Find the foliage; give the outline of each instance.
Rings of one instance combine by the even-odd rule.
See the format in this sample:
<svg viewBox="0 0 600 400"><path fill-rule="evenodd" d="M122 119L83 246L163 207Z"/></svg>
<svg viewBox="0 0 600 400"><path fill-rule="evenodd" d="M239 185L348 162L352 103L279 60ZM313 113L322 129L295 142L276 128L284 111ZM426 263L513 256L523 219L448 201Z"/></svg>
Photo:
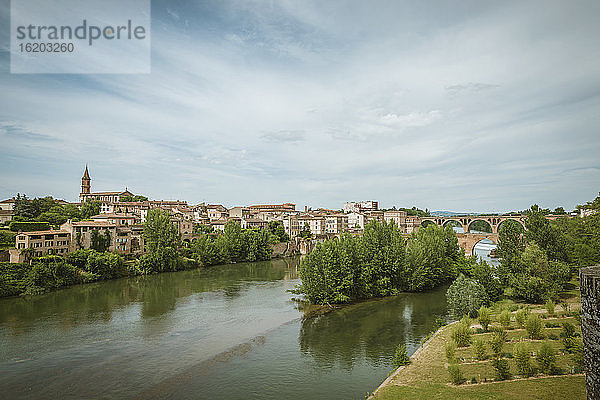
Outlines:
<svg viewBox="0 0 600 400"><path fill-rule="evenodd" d="M491 336L490 341L490 347L493 353L496 357L500 357L502 355L504 343L506 342L507 338L506 331L502 330L495 330Z"/></svg>
<svg viewBox="0 0 600 400"><path fill-rule="evenodd" d="M553 316L555 312L555 303L550 299L548 299L545 305L545 307L549 316Z"/></svg>
<svg viewBox="0 0 600 400"><path fill-rule="evenodd" d="M481 325L484 331L487 331L490 323L491 323L491 313L489 308L483 306L479 308L478 313L478 321Z"/></svg>
<svg viewBox="0 0 600 400"><path fill-rule="evenodd" d="M580 339L575 339L573 345L571 349L571 358L574 363L574 372L579 373L583 372L585 368L584 363L584 354L583 341Z"/></svg>
<svg viewBox="0 0 600 400"><path fill-rule="evenodd" d="M98 252L103 252L108 251L111 243L111 238L109 230L105 230L103 234L99 233L98 229L93 229L90 235L90 248Z"/></svg>
<svg viewBox="0 0 600 400"><path fill-rule="evenodd" d="M523 234L524 231L522 226L519 222L511 220L506 220L500 225L499 232L499 243L496 251L497 255L501 258L501 262L498 274L504 285L508 284L508 279L511 273L514 273L514 267L516 262L525 248L525 242Z"/></svg>
<svg viewBox="0 0 600 400"><path fill-rule="evenodd" d="M299 232L298 237L303 238L309 239L313 237L312 236L310 228L308 222L305 222L305 223L302 230Z"/></svg>
<svg viewBox="0 0 600 400"><path fill-rule="evenodd" d="M452 332L451 337L458 347L467 347L471 342L471 337L472 333L471 329L469 325L461 321L462 322L458 323Z"/></svg>
<svg viewBox="0 0 600 400"><path fill-rule="evenodd" d="M32 222L28 221L24 222L15 221L11 221L9 225L9 229L14 232L23 232L40 231L49 230L51 225L47 222Z"/></svg>
<svg viewBox="0 0 600 400"><path fill-rule="evenodd" d="M525 222L525 226L526 230L525 235L528 243L536 242L546 254L549 259L561 261L567 261L568 257L565 237L561 233L557 226L551 223L540 210L537 205L533 205L527 212L527 218Z"/></svg>
<svg viewBox="0 0 600 400"><path fill-rule="evenodd" d="M26 289L26 283L24 282L24 278L30 268L29 264L21 263L0 262L0 297L12 296L22 294Z"/></svg>
<svg viewBox="0 0 600 400"><path fill-rule="evenodd" d="M532 366L531 357L532 353L529 344L523 342L515 344L513 352L518 373L523 377L529 377L535 374L535 370L533 364Z"/></svg>
<svg viewBox="0 0 600 400"><path fill-rule="evenodd" d="M205 266L217 265L235 262L248 262L269 260L271 256L271 249L269 245L270 239L270 233L264 230L242 230L239 223L233 220L229 220L225 227L225 231L223 235L202 235L198 238L194 240L191 247L192 253L198 262Z"/></svg>
<svg viewBox="0 0 600 400"><path fill-rule="evenodd" d="M455 385L459 385L465 382L465 379L461 372L460 367L456 364L450 364L448 367L448 372L450 377L450 381Z"/></svg>
<svg viewBox="0 0 600 400"><path fill-rule="evenodd" d="M92 216L100 214L101 206L101 202L99 201L87 201L82 204L81 211L81 218L84 219L90 218Z"/></svg>
<svg viewBox="0 0 600 400"><path fill-rule="evenodd" d="M540 371L545 374L554 374L557 372L556 359L556 352L549 342L544 342L540 347L536 355L536 358Z"/></svg>
<svg viewBox="0 0 600 400"><path fill-rule="evenodd" d="M480 283L461 274L452 284L448 289L446 295L448 305L452 314L458 317L464 315L476 316L477 310L488 303L488 298L484 288Z"/></svg>
<svg viewBox="0 0 600 400"><path fill-rule="evenodd" d="M576 333L575 326L571 323L567 321L563 323L562 330L560 334L562 338L563 346L564 344L566 352L572 352L576 344Z"/></svg>
<svg viewBox="0 0 600 400"><path fill-rule="evenodd" d="M205 225L201 224L199 225L195 225L193 229L193 232L196 233L203 233L207 234L215 232L214 231L214 229L212 225Z"/></svg>
<svg viewBox="0 0 600 400"><path fill-rule="evenodd" d="M487 358L486 349L486 344L484 340L480 338L476 338L473 342L472 345L475 356L477 360L484 360Z"/></svg>
<svg viewBox="0 0 600 400"><path fill-rule="evenodd" d="M279 243L280 242L286 242L290 240L289 236L285 231L283 224L279 221L270 221L268 225L269 232L276 237L277 237Z"/></svg>
<svg viewBox="0 0 600 400"><path fill-rule="evenodd" d="M484 287L487 297L489 301L498 301L503 292L502 284L498 276L498 272L495 267L483 260L474 263L471 273L471 277Z"/></svg>
<svg viewBox="0 0 600 400"><path fill-rule="evenodd" d="M42 293L62 287L81 282L81 280L76 267L69 264L62 257L50 255L36 258L33 262L25 277L25 282L26 286L25 294L37 294Z"/></svg>
<svg viewBox="0 0 600 400"><path fill-rule="evenodd" d="M453 340L451 340L446 343L445 348L445 353L447 361L450 363L455 361L455 353L457 346L456 342Z"/></svg>
<svg viewBox="0 0 600 400"><path fill-rule="evenodd" d="M508 360L500 358L496 358L492 360L492 365L496 371L496 380L499 381L509 380L512 377L510 371Z"/></svg>
<svg viewBox="0 0 600 400"><path fill-rule="evenodd" d="M18 233L7 230L2 229L1 231L0 229L0 246L8 246L6 245L14 246L15 244L15 239Z"/></svg>
<svg viewBox="0 0 600 400"><path fill-rule="evenodd" d="M101 252L91 249L85 250L78 250L69 254L66 258L66 261L70 264L86 272L93 274L97 278L93 280L102 280L113 279L129 275L129 272L125 266L123 259L120 255L108 252Z"/></svg>
<svg viewBox="0 0 600 400"><path fill-rule="evenodd" d="M520 308L522 309L517 310L515 315L515 319L521 329L525 327L525 322L529 314L528 310L524 308Z"/></svg>
<svg viewBox="0 0 600 400"><path fill-rule="evenodd" d="M509 328L510 326L511 318L511 314L508 310L504 310L499 314L498 319L499 323L505 328Z"/></svg>
<svg viewBox="0 0 600 400"><path fill-rule="evenodd" d="M136 195L132 196L127 195L125 196L121 196L120 201L123 202L140 202L147 201L148 199L148 197L140 195Z"/></svg>
<svg viewBox="0 0 600 400"><path fill-rule="evenodd" d="M483 220L475 220L470 224L469 229L471 232L475 231L482 232L486 232L491 233L492 231L491 227L489 223Z"/></svg>
<svg viewBox="0 0 600 400"><path fill-rule="evenodd" d="M542 339L543 334L542 333L543 328L544 324L542 320L539 315L535 314L531 314L527 316L525 323L525 328L527 332L530 339Z"/></svg>
<svg viewBox="0 0 600 400"><path fill-rule="evenodd" d="M354 300L391 295L399 291L408 289L408 272L404 267L404 254L405 243L400 231L395 224L379 223L373 221L365 227L364 234L360 237L344 235L339 239L329 240L318 244L314 250L304 258L300 267L299 275L302 280L299 290L313 303L342 303Z"/></svg>
<svg viewBox="0 0 600 400"><path fill-rule="evenodd" d="M180 247L181 239L176 227L171 221L170 215L168 211L160 209L153 209L148 211L144 225L144 230L143 234L148 251L149 252L140 258L140 269L146 273L170 271L176 271L181 265L181 257L178 252L178 248Z"/></svg>
<svg viewBox="0 0 600 400"><path fill-rule="evenodd" d="M402 366L408 365L410 363L410 359L407 353L406 345L403 343L399 343L395 351L394 355L392 359L392 363L395 368Z"/></svg>

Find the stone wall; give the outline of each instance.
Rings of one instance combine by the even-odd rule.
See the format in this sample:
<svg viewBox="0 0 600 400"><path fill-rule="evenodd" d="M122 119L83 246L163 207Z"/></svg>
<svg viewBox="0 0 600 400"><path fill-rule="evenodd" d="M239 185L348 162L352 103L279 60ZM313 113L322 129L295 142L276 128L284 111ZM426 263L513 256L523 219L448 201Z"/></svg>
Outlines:
<svg viewBox="0 0 600 400"><path fill-rule="evenodd" d="M583 335L587 396L588 400L595 400L600 399L600 266L581 268L580 273L580 283L582 310L582 331Z"/></svg>

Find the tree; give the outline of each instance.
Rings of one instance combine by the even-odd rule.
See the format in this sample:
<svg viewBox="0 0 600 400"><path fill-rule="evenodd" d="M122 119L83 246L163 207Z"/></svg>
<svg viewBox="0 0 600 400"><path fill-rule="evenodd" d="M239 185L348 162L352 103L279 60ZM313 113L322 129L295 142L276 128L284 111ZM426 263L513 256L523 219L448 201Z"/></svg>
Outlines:
<svg viewBox="0 0 600 400"><path fill-rule="evenodd" d="M468 278L462 274L451 284L447 291L446 296L449 308L453 315L459 317L466 315L477 316L477 310L483 306L487 305L489 301L487 295L483 286L473 279Z"/></svg>
<svg viewBox="0 0 600 400"><path fill-rule="evenodd" d="M81 217L84 219L90 218L92 216L100 214L101 204L101 202L97 201L87 201L82 204L81 211Z"/></svg>
<svg viewBox="0 0 600 400"><path fill-rule="evenodd" d="M499 278L503 284L507 284L511 273L513 273L516 261L525 248L525 242L523 234L524 230L521 224L516 221L510 220L506 220L500 225L499 232L499 243L497 247L497 253L501 260L501 264L498 271Z"/></svg>
<svg viewBox="0 0 600 400"><path fill-rule="evenodd" d="M152 272L175 271L178 265L181 261L178 249L181 244L181 239L176 226L171 221L170 215L168 211L160 209L153 209L148 211L144 225L144 238L149 252L140 259L140 265L143 270L147 272Z"/></svg>
<svg viewBox="0 0 600 400"><path fill-rule="evenodd" d="M566 243L564 235L553 225L551 225L549 220L545 218L545 213L537 205L533 205L527 212L527 218L525 222L525 226L526 230L525 235L528 243L535 242L540 248L544 250L549 258L554 260L567 261Z"/></svg>
<svg viewBox="0 0 600 400"><path fill-rule="evenodd" d="M284 227L280 221L270 221L268 226L269 228L269 232L276 237L277 237L279 243L280 242L286 242L290 240L289 236L285 231Z"/></svg>
<svg viewBox="0 0 600 400"><path fill-rule="evenodd" d="M308 238L308 239L312 238L312 236L309 224L307 223L309 222L305 222L305 223L302 230L299 232L298 237L303 238Z"/></svg>
<svg viewBox="0 0 600 400"><path fill-rule="evenodd" d="M93 229L90 235L90 248L96 251L101 253L106 251L109 249L111 242L111 238L109 230L105 230L101 235L97 229Z"/></svg>

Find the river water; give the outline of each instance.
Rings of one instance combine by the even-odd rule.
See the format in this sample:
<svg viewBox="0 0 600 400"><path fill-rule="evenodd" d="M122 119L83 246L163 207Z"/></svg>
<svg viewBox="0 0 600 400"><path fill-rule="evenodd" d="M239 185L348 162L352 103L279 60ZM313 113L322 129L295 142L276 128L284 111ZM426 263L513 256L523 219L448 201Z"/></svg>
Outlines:
<svg viewBox="0 0 600 400"><path fill-rule="evenodd" d="M40 296L0 300L0 399L353 399L361 399L380 384L392 369L391 358L397 343L406 342L410 355L419 346L421 339L433 328L435 317L446 315L445 288L423 294L406 294L354 304L317 317L302 319L303 314L289 292L299 281L297 276L298 258L266 262L237 264L81 285Z"/></svg>

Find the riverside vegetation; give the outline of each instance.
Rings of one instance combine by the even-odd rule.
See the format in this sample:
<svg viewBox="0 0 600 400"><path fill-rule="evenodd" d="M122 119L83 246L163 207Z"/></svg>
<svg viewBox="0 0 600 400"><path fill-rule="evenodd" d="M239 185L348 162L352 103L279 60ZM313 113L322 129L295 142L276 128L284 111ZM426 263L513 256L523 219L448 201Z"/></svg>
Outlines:
<svg viewBox="0 0 600 400"><path fill-rule="evenodd" d="M203 234L192 242L188 247L184 247L176 228L171 222L169 212L159 209L149 210L144 227L144 236L148 252L138 259L126 260L118 254L107 251L110 238L92 231L92 249L78 250L69 254L65 257L54 255L30 258L30 263L0 263L0 297L39 294L75 284L86 283L135 275L140 275L183 270L232 262L263 261L271 258L270 244L287 238L281 234L281 227L277 224L271 224L269 231L242 230L238 222L232 221L227 222L224 234ZM14 240L14 234L2 233L8 236Z"/></svg>

